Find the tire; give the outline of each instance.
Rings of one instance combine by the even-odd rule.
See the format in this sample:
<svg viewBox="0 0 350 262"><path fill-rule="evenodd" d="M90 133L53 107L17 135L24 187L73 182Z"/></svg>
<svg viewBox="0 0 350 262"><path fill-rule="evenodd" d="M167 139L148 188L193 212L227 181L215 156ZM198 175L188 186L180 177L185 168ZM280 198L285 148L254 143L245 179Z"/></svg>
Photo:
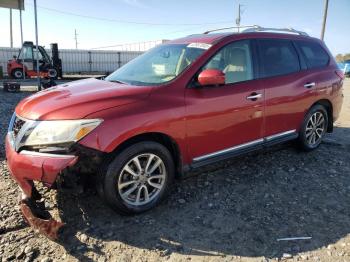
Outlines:
<svg viewBox="0 0 350 262"><path fill-rule="evenodd" d="M134 144L128 147L118 154L108 163L99 179L102 179L98 191L104 199L114 210L123 215L129 215L144 212L158 205L168 194L175 175L175 170L173 158L167 148L160 144L155 142L148 141ZM136 166L138 161L142 171ZM155 166L157 168L152 172L150 172ZM149 174L143 170L149 171Z"/></svg>
<svg viewBox="0 0 350 262"><path fill-rule="evenodd" d="M303 122L302 126L299 132L299 139L298 137L299 144L302 150L306 151L310 151L316 149L321 143L327 131L328 123L328 114L324 106L320 105L314 105L309 111L306 115ZM316 122L316 125L312 124Z"/></svg>
<svg viewBox="0 0 350 262"><path fill-rule="evenodd" d="M23 79L23 69L19 68L15 69L14 69L11 74L14 79Z"/></svg>
<svg viewBox="0 0 350 262"><path fill-rule="evenodd" d="M48 77L53 79L57 79L58 75L58 73L56 69L54 68L50 68L48 71Z"/></svg>

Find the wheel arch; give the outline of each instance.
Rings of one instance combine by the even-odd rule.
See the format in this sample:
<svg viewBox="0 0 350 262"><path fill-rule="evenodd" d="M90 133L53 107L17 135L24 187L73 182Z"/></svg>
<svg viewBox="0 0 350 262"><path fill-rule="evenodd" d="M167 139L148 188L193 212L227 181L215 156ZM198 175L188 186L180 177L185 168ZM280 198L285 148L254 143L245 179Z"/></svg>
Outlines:
<svg viewBox="0 0 350 262"><path fill-rule="evenodd" d="M20 69L18 70L23 70L24 67L24 73L26 77L27 75L27 71L26 67L17 66L10 69L12 70L9 72L8 71L8 75L13 77L13 74L15 70Z"/></svg>
<svg viewBox="0 0 350 262"><path fill-rule="evenodd" d="M326 99L321 99L317 101L309 108L311 108L316 105L321 105L326 109L328 117L328 121L327 132L333 132L333 106L330 100Z"/></svg>
<svg viewBox="0 0 350 262"><path fill-rule="evenodd" d="M21 67L19 66L15 66L17 67L11 68L11 75L12 73L12 72L18 69L21 70L23 70L23 66ZM24 66L25 71L26 73L26 69Z"/></svg>
<svg viewBox="0 0 350 262"><path fill-rule="evenodd" d="M136 143L146 141L151 141L156 142L161 144L167 148L171 154L173 158L176 170L176 176L181 176L183 173L183 164L181 151L179 146L175 140L173 138L166 134L158 132L147 132L149 133L144 133L133 136L127 139L117 146L110 154L117 154L129 146Z"/></svg>

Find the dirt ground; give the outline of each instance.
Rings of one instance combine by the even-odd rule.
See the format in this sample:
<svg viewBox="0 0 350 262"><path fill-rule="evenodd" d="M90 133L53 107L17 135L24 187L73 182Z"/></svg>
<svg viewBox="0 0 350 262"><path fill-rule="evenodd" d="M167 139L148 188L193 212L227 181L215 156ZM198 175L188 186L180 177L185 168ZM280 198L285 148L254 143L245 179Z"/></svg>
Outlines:
<svg viewBox="0 0 350 262"><path fill-rule="evenodd" d="M0 91L0 192L0 262L5 261L161 261L273 261L281 260L296 261L350 261L350 80L345 81L345 99L340 119L336 123L335 133L329 135L319 149L309 153L300 152L291 143L230 160L196 172L195 176L176 182L169 198L154 210L137 216L125 217L118 215L104 204L93 190L80 188L72 190L54 191L45 191L46 206L51 210L68 225L63 243L55 243L36 233L24 223L17 206L18 188L9 175L6 164L3 143L10 117L16 104L31 92L11 94ZM313 237L309 240L287 241L276 241L285 237Z"/></svg>

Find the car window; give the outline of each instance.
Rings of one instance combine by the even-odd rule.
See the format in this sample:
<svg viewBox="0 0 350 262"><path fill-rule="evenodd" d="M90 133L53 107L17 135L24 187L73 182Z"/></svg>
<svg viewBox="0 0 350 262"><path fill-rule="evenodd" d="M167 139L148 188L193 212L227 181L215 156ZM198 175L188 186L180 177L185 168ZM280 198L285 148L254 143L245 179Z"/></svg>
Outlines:
<svg viewBox="0 0 350 262"><path fill-rule="evenodd" d="M40 51L38 52L36 48L36 47L33 48L34 54L34 59L37 60L35 59L42 60L43 60L43 57Z"/></svg>
<svg viewBox="0 0 350 262"><path fill-rule="evenodd" d="M204 53L209 46L204 44L204 48L200 43L193 43L189 44L166 44L160 45L150 50L123 66L104 79L107 81L119 81L133 85L139 86L142 85L153 85L162 84L171 81L179 75L197 59L200 55Z"/></svg>
<svg viewBox="0 0 350 262"><path fill-rule="evenodd" d="M262 77L269 77L273 76L284 75L299 71L300 69L299 59L296 51L291 41L287 40L273 39L260 39L259 42L260 59L260 64L262 72Z"/></svg>
<svg viewBox="0 0 350 262"><path fill-rule="evenodd" d="M329 61L329 57L325 50L317 43L302 41L296 41L297 44L304 55L307 61L308 67L311 68L317 68L327 66Z"/></svg>
<svg viewBox="0 0 350 262"><path fill-rule="evenodd" d="M202 70L209 69L217 69L223 71L225 74L225 83L227 84L245 81L253 79L253 69L250 45L250 40L245 40L243 41L239 41L229 44L223 48L213 57L209 60Z"/></svg>
<svg viewBox="0 0 350 262"><path fill-rule="evenodd" d="M25 60L29 59L32 60L33 58L33 51L32 47L28 46L23 46L23 47L19 56L19 59L23 59Z"/></svg>

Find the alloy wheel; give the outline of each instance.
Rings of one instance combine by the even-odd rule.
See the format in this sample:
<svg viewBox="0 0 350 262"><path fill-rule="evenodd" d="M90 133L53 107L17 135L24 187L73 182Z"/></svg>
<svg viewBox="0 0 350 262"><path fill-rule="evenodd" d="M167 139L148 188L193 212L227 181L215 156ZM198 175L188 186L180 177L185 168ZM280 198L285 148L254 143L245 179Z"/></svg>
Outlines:
<svg viewBox="0 0 350 262"><path fill-rule="evenodd" d="M118 192L123 200L130 205L137 206L146 205L159 196L159 195L165 184L166 176L166 169L163 160L155 154L149 153L144 153L134 157L123 167L118 180Z"/></svg>
<svg viewBox="0 0 350 262"><path fill-rule="evenodd" d="M312 146L317 145L321 140L324 134L325 130L325 119L323 113L319 111L318 111L313 114L312 114L307 123L305 132L305 136L308 144Z"/></svg>

